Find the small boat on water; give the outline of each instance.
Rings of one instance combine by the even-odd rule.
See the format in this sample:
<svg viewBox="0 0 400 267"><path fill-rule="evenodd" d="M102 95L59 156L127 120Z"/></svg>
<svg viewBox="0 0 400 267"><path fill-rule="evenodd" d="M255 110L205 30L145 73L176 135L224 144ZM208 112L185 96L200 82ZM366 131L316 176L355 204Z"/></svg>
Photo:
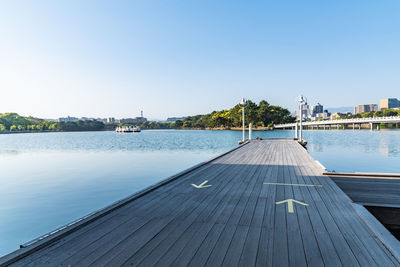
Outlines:
<svg viewBox="0 0 400 267"><path fill-rule="evenodd" d="M137 132L141 132L141 131L140 127L136 126L137 127L126 126L122 126L124 127L118 127L114 130L118 133L122 133Z"/></svg>

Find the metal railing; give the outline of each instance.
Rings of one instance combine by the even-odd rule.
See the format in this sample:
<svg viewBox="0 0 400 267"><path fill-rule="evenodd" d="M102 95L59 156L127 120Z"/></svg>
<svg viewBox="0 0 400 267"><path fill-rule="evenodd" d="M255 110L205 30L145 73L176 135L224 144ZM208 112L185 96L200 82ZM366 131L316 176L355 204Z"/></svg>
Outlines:
<svg viewBox="0 0 400 267"><path fill-rule="evenodd" d="M303 121L303 126L322 125L327 125L348 124L356 124L377 123L400 123L400 116L388 116L386 117L377 117L363 118L341 119L332 120L312 121ZM287 124L278 124L274 125L274 128L284 128L295 127L296 123L289 123Z"/></svg>

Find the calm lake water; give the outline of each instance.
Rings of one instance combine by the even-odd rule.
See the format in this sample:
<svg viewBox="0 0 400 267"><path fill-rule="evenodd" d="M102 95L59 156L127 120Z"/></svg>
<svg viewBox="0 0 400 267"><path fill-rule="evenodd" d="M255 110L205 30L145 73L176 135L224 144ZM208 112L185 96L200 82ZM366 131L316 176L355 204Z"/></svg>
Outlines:
<svg viewBox="0 0 400 267"><path fill-rule="evenodd" d="M20 245L120 199L189 167L237 146L237 142L241 137L241 132L233 131L203 131L154 130L131 134L118 134L110 132L50 133L0 135L0 256L17 249ZM305 131L304 138L309 142L308 149L312 156L319 161L329 170L340 172L400 172L400 130L360 131L344 130L340 131ZM284 138L293 137L293 131L274 131L272 132L254 132L254 136L273 138Z"/></svg>

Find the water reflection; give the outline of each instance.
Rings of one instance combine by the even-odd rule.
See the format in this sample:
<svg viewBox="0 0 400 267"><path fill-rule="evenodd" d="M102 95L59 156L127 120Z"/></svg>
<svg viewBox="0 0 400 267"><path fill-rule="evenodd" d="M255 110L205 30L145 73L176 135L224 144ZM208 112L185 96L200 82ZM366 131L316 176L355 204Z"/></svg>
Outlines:
<svg viewBox="0 0 400 267"><path fill-rule="evenodd" d="M359 131L343 130L341 131L305 131L304 136L308 143L309 151L312 156L323 163L328 169L343 172L400 172L400 130L373 131L373 132L365 130Z"/></svg>
<svg viewBox="0 0 400 267"><path fill-rule="evenodd" d="M316 143L311 143L313 144L309 144L307 147L308 151L319 152L323 152L324 150L324 146L321 144Z"/></svg>

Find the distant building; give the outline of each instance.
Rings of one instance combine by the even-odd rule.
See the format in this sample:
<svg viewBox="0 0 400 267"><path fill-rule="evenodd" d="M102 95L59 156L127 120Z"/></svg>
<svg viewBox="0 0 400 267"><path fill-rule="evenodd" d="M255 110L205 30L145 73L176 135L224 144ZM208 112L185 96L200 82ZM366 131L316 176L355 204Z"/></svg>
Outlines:
<svg viewBox="0 0 400 267"><path fill-rule="evenodd" d="M116 121L114 117L111 117L107 118L107 123L114 123Z"/></svg>
<svg viewBox="0 0 400 267"><path fill-rule="evenodd" d="M62 117L57 120L60 122L71 122L78 121L79 119L75 117L71 117L69 116L67 117Z"/></svg>
<svg viewBox="0 0 400 267"><path fill-rule="evenodd" d="M88 121L93 120L102 121L105 119L100 118L86 117L82 117L78 120L84 121Z"/></svg>
<svg viewBox="0 0 400 267"><path fill-rule="evenodd" d="M331 121L332 120L339 118L344 118L352 114L349 112L342 113L340 112L336 112L334 113L330 116Z"/></svg>
<svg viewBox="0 0 400 267"><path fill-rule="evenodd" d="M120 120L121 123L127 123L136 124L140 124L144 122L147 122L147 119L143 117L137 117L135 118L125 118Z"/></svg>
<svg viewBox="0 0 400 267"><path fill-rule="evenodd" d="M356 114L364 113L369 112L373 112L378 111L378 105L376 104L366 104L364 105L359 105L355 107L354 112Z"/></svg>
<svg viewBox="0 0 400 267"><path fill-rule="evenodd" d="M170 117L172 118L167 118L167 122L174 122L178 120L181 120L182 121L188 117Z"/></svg>
<svg viewBox="0 0 400 267"><path fill-rule="evenodd" d="M323 110L323 105L322 105L319 103L315 104L317 105L312 106L311 111L311 116L314 117L316 116L316 114L325 112Z"/></svg>
<svg viewBox="0 0 400 267"><path fill-rule="evenodd" d="M399 100L396 98L388 98L380 100L380 109L382 110L389 109L400 108L400 100Z"/></svg>
<svg viewBox="0 0 400 267"><path fill-rule="evenodd" d="M325 120L330 118L331 114L325 110L325 111L320 113L316 113L314 117L312 117L312 120L316 120L323 119Z"/></svg>
<svg viewBox="0 0 400 267"><path fill-rule="evenodd" d="M124 118L119 120L120 123L125 123L136 124L140 124L146 122L147 122L147 117L146 119L143 115L143 110L141 110L141 115L140 117L130 118Z"/></svg>

